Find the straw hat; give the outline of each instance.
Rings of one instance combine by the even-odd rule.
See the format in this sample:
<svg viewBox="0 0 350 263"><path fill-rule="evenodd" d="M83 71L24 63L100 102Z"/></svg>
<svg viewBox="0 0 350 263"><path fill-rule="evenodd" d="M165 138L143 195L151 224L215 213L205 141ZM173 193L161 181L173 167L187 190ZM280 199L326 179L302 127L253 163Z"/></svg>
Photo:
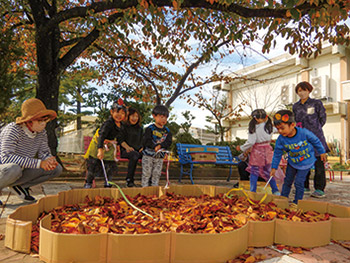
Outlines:
<svg viewBox="0 0 350 263"><path fill-rule="evenodd" d="M55 111L47 109L41 100L35 98L31 98L27 100L22 104L21 109L22 116L16 118L16 123L19 124L26 122L46 116L49 116L51 121L57 117L57 113Z"/></svg>

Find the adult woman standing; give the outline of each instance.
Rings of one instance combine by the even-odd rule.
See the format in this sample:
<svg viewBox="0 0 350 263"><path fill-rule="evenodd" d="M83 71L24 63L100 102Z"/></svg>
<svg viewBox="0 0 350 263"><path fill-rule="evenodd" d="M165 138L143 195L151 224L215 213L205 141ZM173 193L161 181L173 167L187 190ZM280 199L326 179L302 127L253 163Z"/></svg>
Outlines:
<svg viewBox="0 0 350 263"><path fill-rule="evenodd" d="M295 91L300 98L300 100L293 105L293 111L295 115L295 119L297 126L308 129L312 132L318 137L326 151L326 152L330 152L327 144L325 138L322 128L326 122L327 115L325 109L321 100L315 99L310 98L310 94L313 89L312 85L308 82L304 81L297 84L295 88ZM310 195L313 197L320 198L324 198L325 196L324 190L326 186L326 178L324 164L320 159L320 155L315 149L315 154L316 160L314 165L315 167L314 185L315 191ZM309 183L310 171L306 178L305 183L305 192L310 192Z"/></svg>

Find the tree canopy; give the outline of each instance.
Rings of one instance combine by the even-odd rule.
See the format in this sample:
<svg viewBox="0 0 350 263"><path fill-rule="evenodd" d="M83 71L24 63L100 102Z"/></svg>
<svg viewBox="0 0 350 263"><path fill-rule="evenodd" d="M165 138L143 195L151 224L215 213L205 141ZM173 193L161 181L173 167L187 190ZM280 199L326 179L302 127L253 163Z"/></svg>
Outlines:
<svg viewBox="0 0 350 263"><path fill-rule="evenodd" d="M284 0L280 1L266 0L239 1L225 0L154 0L95 1L87 0L71 1L63 0L47 1L31 0L27 1L3 0L0 4L0 14L4 23L3 32L11 31L18 44L26 53L16 60L16 65L25 69L26 73L35 76L36 97L44 101L47 107L57 111L61 75L76 62L83 67L98 67L101 71L99 83L104 84L108 77L116 88L129 85L143 95L148 93L156 95L157 103L164 103L167 98L169 106L185 89L202 85L205 81L192 75L191 69L196 68L201 63L211 60L220 47L227 46L227 52L234 52L235 44L247 47L262 34L263 45L262 52L269 52L276 44L276 36L283 36L287 41L284 49L291 54L297 53L301 56L318 55L325 40L333 44L350 45L349 28L345 22L349 16L350 4L349 0ZM191 63L183 63L184 68L182 72L169 72L167 64L174 65L183 58L184 52L192 52L193 56ZM51 150L57 147L54 131L57 123L53 122L47 126ZM191 50L190 42L194 39L201 43L196 50ZM185 80L190 80L191 84L182 85ZM161 85L155 79L166 80Z"/></svg>

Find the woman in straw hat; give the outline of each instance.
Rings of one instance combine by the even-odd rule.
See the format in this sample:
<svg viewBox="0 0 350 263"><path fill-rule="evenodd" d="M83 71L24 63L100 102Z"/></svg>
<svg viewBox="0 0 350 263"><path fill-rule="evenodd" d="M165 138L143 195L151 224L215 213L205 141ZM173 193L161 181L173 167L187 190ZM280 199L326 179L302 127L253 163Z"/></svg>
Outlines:
<svg viewBox="0 0 350 263"><path fill-rule="evenodd" d="M8 186L10 190L22 199L26 201L35 201L35 198L30 195L29 190L30 187L51 179L57 176L62 172L62 168L57 162L54 156L52 156L48 145L48 140L45 128L47 123L57 117L56 111L47 109L40 99L32 98L25 101L22 105L21 110L22 116L17 118L15 122L8 124L2 131L0 135L0 190Z"/></svg>

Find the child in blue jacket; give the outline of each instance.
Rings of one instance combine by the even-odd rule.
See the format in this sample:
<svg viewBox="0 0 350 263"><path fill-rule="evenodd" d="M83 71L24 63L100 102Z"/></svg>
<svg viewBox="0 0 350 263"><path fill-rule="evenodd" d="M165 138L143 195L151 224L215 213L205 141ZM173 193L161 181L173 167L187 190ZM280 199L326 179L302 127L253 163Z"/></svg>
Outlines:
<svg viewBox="0 0 350 263"><path fill-rule="evenodd" d="M302 200L304 193L304 184L306 176L316 161L314 147L320 155L320 159L324 162L326 161L326 155L324 147L318 138L311 132L307 129L296 127L294 115L290 110L279 110L274 116L274 124L280 134L276 142L272 163L272 167L270 175L274 176L279 164L284 151L288 153L288 160L286 172L286 175L282 189L281 195L287 197L289 196L293 182L296 190L293 202L294 204L298 204L298 200Z"/></svg>

